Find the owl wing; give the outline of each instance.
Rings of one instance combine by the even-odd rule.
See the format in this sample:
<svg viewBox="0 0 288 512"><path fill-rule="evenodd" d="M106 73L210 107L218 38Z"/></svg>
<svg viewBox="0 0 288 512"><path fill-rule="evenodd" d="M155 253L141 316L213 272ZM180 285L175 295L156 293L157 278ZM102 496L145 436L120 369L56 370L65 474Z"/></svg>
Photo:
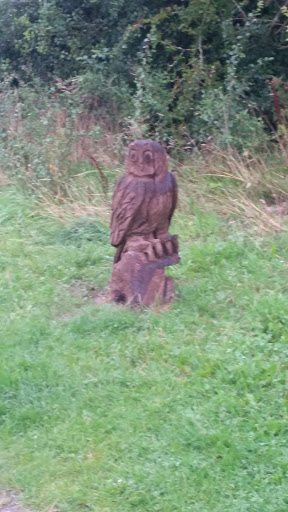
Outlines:
<svg viewBox="0 0 288 512"><path fill-rule="evenodd" d="M177 205L178 197L178 188L177 183L175 177L172 173L168 173L170 174L171 184L172 203L172 205L171 209L169 213L168 220L169 218L169 225Z"/></svg>
<svg viewBox="0 0 288 512"><path fill-rule="evenodd" d="M125 176L118 180L115 189L112 202L112 213L110 225L110 230L111 232L110 237L111 245L117 247L124 242L126 237L130 230L143 202L145 194L145 186L143 182L135 181L128 181Z"/></svg>

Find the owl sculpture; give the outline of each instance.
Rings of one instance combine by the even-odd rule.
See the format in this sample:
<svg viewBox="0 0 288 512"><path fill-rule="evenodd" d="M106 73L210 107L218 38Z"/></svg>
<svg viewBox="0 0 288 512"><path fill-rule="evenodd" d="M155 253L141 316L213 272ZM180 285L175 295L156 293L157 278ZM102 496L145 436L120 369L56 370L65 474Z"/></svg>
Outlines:
<svg viewBox="0 0 288 512"><path fill-rule="evenodd" d="M173 265L179 262L177 235L169 235L168 230L177 201L177 185L174 176L167 171L167 158L165 150L159 143L147 140L140 140L129 144L126 161L126 174L117 181L112 202L111 231L111 244L117 248L114 263L109 289L110 300L122 304L142 304L148 307L155 302L169 303L174 295L173 278L165 275L164 268L169 265Z"/></svg>
<svg viewBox="0 0 288 512"><path fill-rule="evenodd" d="M168 230L177 202L177 185L173 174L167 171L167 158L166 151L158 142L147 140L140 140L129 144L126 160L126 174L117 181L112 203L111 232L111 244L117 248L114 261L116 264L121 258L122 254L130 250L141 250L146 254L149 261L165 256L169 256L178 251L177 242L177 237L169 235Z"/></svg>

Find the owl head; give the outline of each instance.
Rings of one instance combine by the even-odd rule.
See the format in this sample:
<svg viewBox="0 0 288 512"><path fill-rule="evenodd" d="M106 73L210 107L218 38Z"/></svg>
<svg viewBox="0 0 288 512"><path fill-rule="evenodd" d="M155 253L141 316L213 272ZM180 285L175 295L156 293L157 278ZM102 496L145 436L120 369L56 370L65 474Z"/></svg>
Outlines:
<svg viewBox="0 0 288 512"><path fill-rule="evenodd" d="M126 165L127 173L136 177L153 177L158 179L166 174L167 170L167 155L165 149L157 142L149 140L138 140L133 142L128 146L128 150L126 158Z"/></svg>

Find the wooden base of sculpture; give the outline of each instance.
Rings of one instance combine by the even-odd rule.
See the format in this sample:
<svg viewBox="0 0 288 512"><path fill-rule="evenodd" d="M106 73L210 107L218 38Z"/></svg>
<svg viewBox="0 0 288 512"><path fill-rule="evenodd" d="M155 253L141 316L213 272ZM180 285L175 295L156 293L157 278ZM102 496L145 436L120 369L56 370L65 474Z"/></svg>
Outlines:
<svg viewBox="0 0 288 512"><path fill-rule="evenodd" d="M165 304L169 303L173 300L174 294L174 289L173 278L165 275L165 267L179 263L180 259L178 254L174 254L153 260L149 261L143 252L131 251L127 251L122 256L120 261L114 264L110 284L110 295L109 299L114 302L125 305L140 304L145 306L149 306L154 303Z"/></svg>

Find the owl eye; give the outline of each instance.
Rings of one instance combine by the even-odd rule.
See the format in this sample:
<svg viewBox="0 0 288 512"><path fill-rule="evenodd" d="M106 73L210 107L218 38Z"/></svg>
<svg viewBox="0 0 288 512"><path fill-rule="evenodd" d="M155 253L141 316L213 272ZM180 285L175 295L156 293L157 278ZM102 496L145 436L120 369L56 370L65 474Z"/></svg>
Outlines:
<svg viewBox="0 0 288 512"><path fill-rule="evenodd" d="M144 154L144 161L147 165L148 164L152 163L153 159L153 156L151 152L150 151L146 151Z"/></svg>
<svg viewBox="0 0 288 512"><path fill-rule="evenodd" d="M130 153L130 155L129 155L132 162L135 162L137 159L137 154L135 150L131 150Z"/></svg>

